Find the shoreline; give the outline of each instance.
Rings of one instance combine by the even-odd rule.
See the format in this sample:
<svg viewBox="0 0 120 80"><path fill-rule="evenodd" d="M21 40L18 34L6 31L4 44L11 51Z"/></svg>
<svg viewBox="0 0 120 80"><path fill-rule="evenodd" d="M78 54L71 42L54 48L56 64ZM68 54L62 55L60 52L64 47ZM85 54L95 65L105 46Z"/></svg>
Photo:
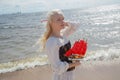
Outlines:
<svg viewBox="0 0 120 80"><path fill-rule="evenodd" d="M52 71L49 66L45 65L41 66L37 66L33 68L29 68L15 71L11 72L4 73L0 73L0 80L46 80L46 76L46 72L48 74L48 73L52 73ZM47 76L49 78L50 80L51 76L50 74L48 75Z"/></svg>
<svg viewBox="0 0 120 80"><path fill-rule="evenodd" d="M104 63L105 64L100 63L95 65L93 64L81 64L81 66L77 67L76 68L74 72L75 73L74 76L75 80L119 80L120 78L119 73L120 75L120 63L107 62L106 64ZM33 68L30 68L16 71L12 72L2 73L0 73L0 80L49 80L47 79L52 80L52 71L49 65L44 65L42 66L37 66Z"/></svg>

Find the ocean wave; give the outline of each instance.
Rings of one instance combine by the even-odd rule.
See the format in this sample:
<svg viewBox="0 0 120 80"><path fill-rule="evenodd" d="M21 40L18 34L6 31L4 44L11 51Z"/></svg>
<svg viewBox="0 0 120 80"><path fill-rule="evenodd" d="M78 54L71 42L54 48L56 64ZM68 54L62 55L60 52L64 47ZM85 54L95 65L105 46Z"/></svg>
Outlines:
<svg viewBox="0 0 120 80"><path fill-rule="evenodd" d="M92 26L93 25L107 25L120 23L119 21L120 17L120 14L112 14L114 13L107 15L106 14L102 15L99 16L98 14L96 18L96 16L91 18L90 18Z"/></svg>
<svg viewBox="0 0 120 80"><path fill-rule="evenodd" d="M0 27L0 29L10 29L15 28L17 27L11 26L3 26L5 27Z"/></svg>
<svg viewBox="0 0 120 80"><path fill-rule="evenodd" d="M0 36L0 40L7 40L11 38L11 36Z"/></svg>
<svg viewBox="0 0 120 80"><path fill-rule="evenodd" d="M0 29L15 29L15 28L19 29L32 28L42 28L40 27L38 26L40 25L36 26L32 25L31 27L31 25L23 26L14 25L14 26L9 25L7 26L3 25L5 26L1 26Z"/></svg>
<svg viewBox="0 0 120 80"><path fill-rule="evenodd" d="M17 25L7 24L3 24L5 25L1 25L0 28L1 29L12 29L17 28L21 28L21 27Z"/></svg>
<svg viewBox="0 0 120 80"><path fill-rule="evenodd" d="M120 10L120 5L119 4L116 4L112 5L107 5L94 8L90 8L86 10L82 10L85 12L94 13L92 12L96 13L94 12L100 12L109 11Z"/></svg>
<svg viewBox="0 0 120 80"><path fill-rule="evenodd" d="M113 42L115 43L103 44L96 44L98 43L94 44L93 45L93 46L101 48L107 48L111 47L120 48L119 46L120 44L119 42Z"/></svg>
<svg viewBox="0 0 120 80"><path fill-rule="evenodd" d="M104 49L95 51L89 52L91 53L87 56L86 56L85 60L88 61L108 61L120 58L120 49L112 48L108 48L110 49L102 50Z"/></svg>
<svg viewBox="0 0 120 80"><path fill-rule="evenodd" d="M47 56L46 55L42 55L42 56L30 58L26 58L21 60L4 63L1 63L0 66L0 73L13 72L14 71L24 69L29 68L33 67L32 68L36 66L43 65L47 64L48 60L47 62Z"/></svg>
<svg viewBox="0 0 120 80"><path fill-rule="evenodd" d="M21 60L4 63L1 63L0 66L0 73L12 72L18 70L30 68L34 68L35 66L39 66L43 65L48 64L48 60L47 55L42 55L38 57L26 58ZM82 61L82 62L97 61L105 61L103 62L108 61L114 61L116 59L120 58L120 49L112 48L110 48L106 50L101 49L103 50L100 50L88 52L87 53L84 59L80 61Z"/></svg>

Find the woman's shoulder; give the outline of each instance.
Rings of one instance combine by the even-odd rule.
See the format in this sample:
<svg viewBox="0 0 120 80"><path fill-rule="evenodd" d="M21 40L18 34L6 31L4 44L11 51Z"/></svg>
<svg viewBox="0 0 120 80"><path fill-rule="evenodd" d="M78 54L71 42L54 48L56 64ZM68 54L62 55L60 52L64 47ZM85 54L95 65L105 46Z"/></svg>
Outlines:
<svg viewBox="0 0 120 80"><path fill-rule="evenodd" d="M57 38L53 37L50 36L47 40L46 43L46 45L52 46L57 44Z"/></svg>
<svg viewBox="0 0 120 80"><path fill-rule="evenodd" d="M57 39L57 38L50 36L47 40L47 42L54 42L55 41L56 43Z"/></svg>

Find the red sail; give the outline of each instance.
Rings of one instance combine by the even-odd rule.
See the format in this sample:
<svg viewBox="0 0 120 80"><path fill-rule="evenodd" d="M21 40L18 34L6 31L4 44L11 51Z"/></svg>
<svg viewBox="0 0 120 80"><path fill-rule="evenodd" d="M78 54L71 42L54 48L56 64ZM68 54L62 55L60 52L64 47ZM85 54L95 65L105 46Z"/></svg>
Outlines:
<svg viewBox="0 0 120 80"><path fill-rule="evenodd" d="M80 41L75 41L75 42L72 48L66 52L65 56L69 57L69 56L73 54L77 54L82 57L84 57L87 49L87 42L83 40L78 40Z"/></svg>

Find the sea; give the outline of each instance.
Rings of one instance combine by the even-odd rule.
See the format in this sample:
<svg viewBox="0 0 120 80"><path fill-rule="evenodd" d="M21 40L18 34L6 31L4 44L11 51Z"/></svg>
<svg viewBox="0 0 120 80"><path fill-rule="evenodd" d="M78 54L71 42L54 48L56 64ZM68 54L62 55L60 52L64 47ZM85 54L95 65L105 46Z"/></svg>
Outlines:
<svg viewBox="0 0 120 80"><path fill-rule="evenodd" d="M44 12L28 13L21 13L5 14L1 14L0 17L0 73L12 72L18 70L30 68L34 68L36 66L41 66L49 64L49 61L45 52L40 52L38 47L41 45L35 45L38 40L43 34L45 30L45 28L46 22L41 22L42 20L46 20L46 17L47 11ZM75 21L80 23L79 27L76 32L69 37L69 40L70 38L72 45L76 40L81 39L86 39L88 44L88 47L87 52L85 57L82 61L85 63L87 62L91 62L95 63L99 61L99 62L112 61L119 60L120 58L120 4L114 4L112 5L107 5L89 8L78 9L74 9L62 10L64 14L66 22L67 21Z"/></svg>

